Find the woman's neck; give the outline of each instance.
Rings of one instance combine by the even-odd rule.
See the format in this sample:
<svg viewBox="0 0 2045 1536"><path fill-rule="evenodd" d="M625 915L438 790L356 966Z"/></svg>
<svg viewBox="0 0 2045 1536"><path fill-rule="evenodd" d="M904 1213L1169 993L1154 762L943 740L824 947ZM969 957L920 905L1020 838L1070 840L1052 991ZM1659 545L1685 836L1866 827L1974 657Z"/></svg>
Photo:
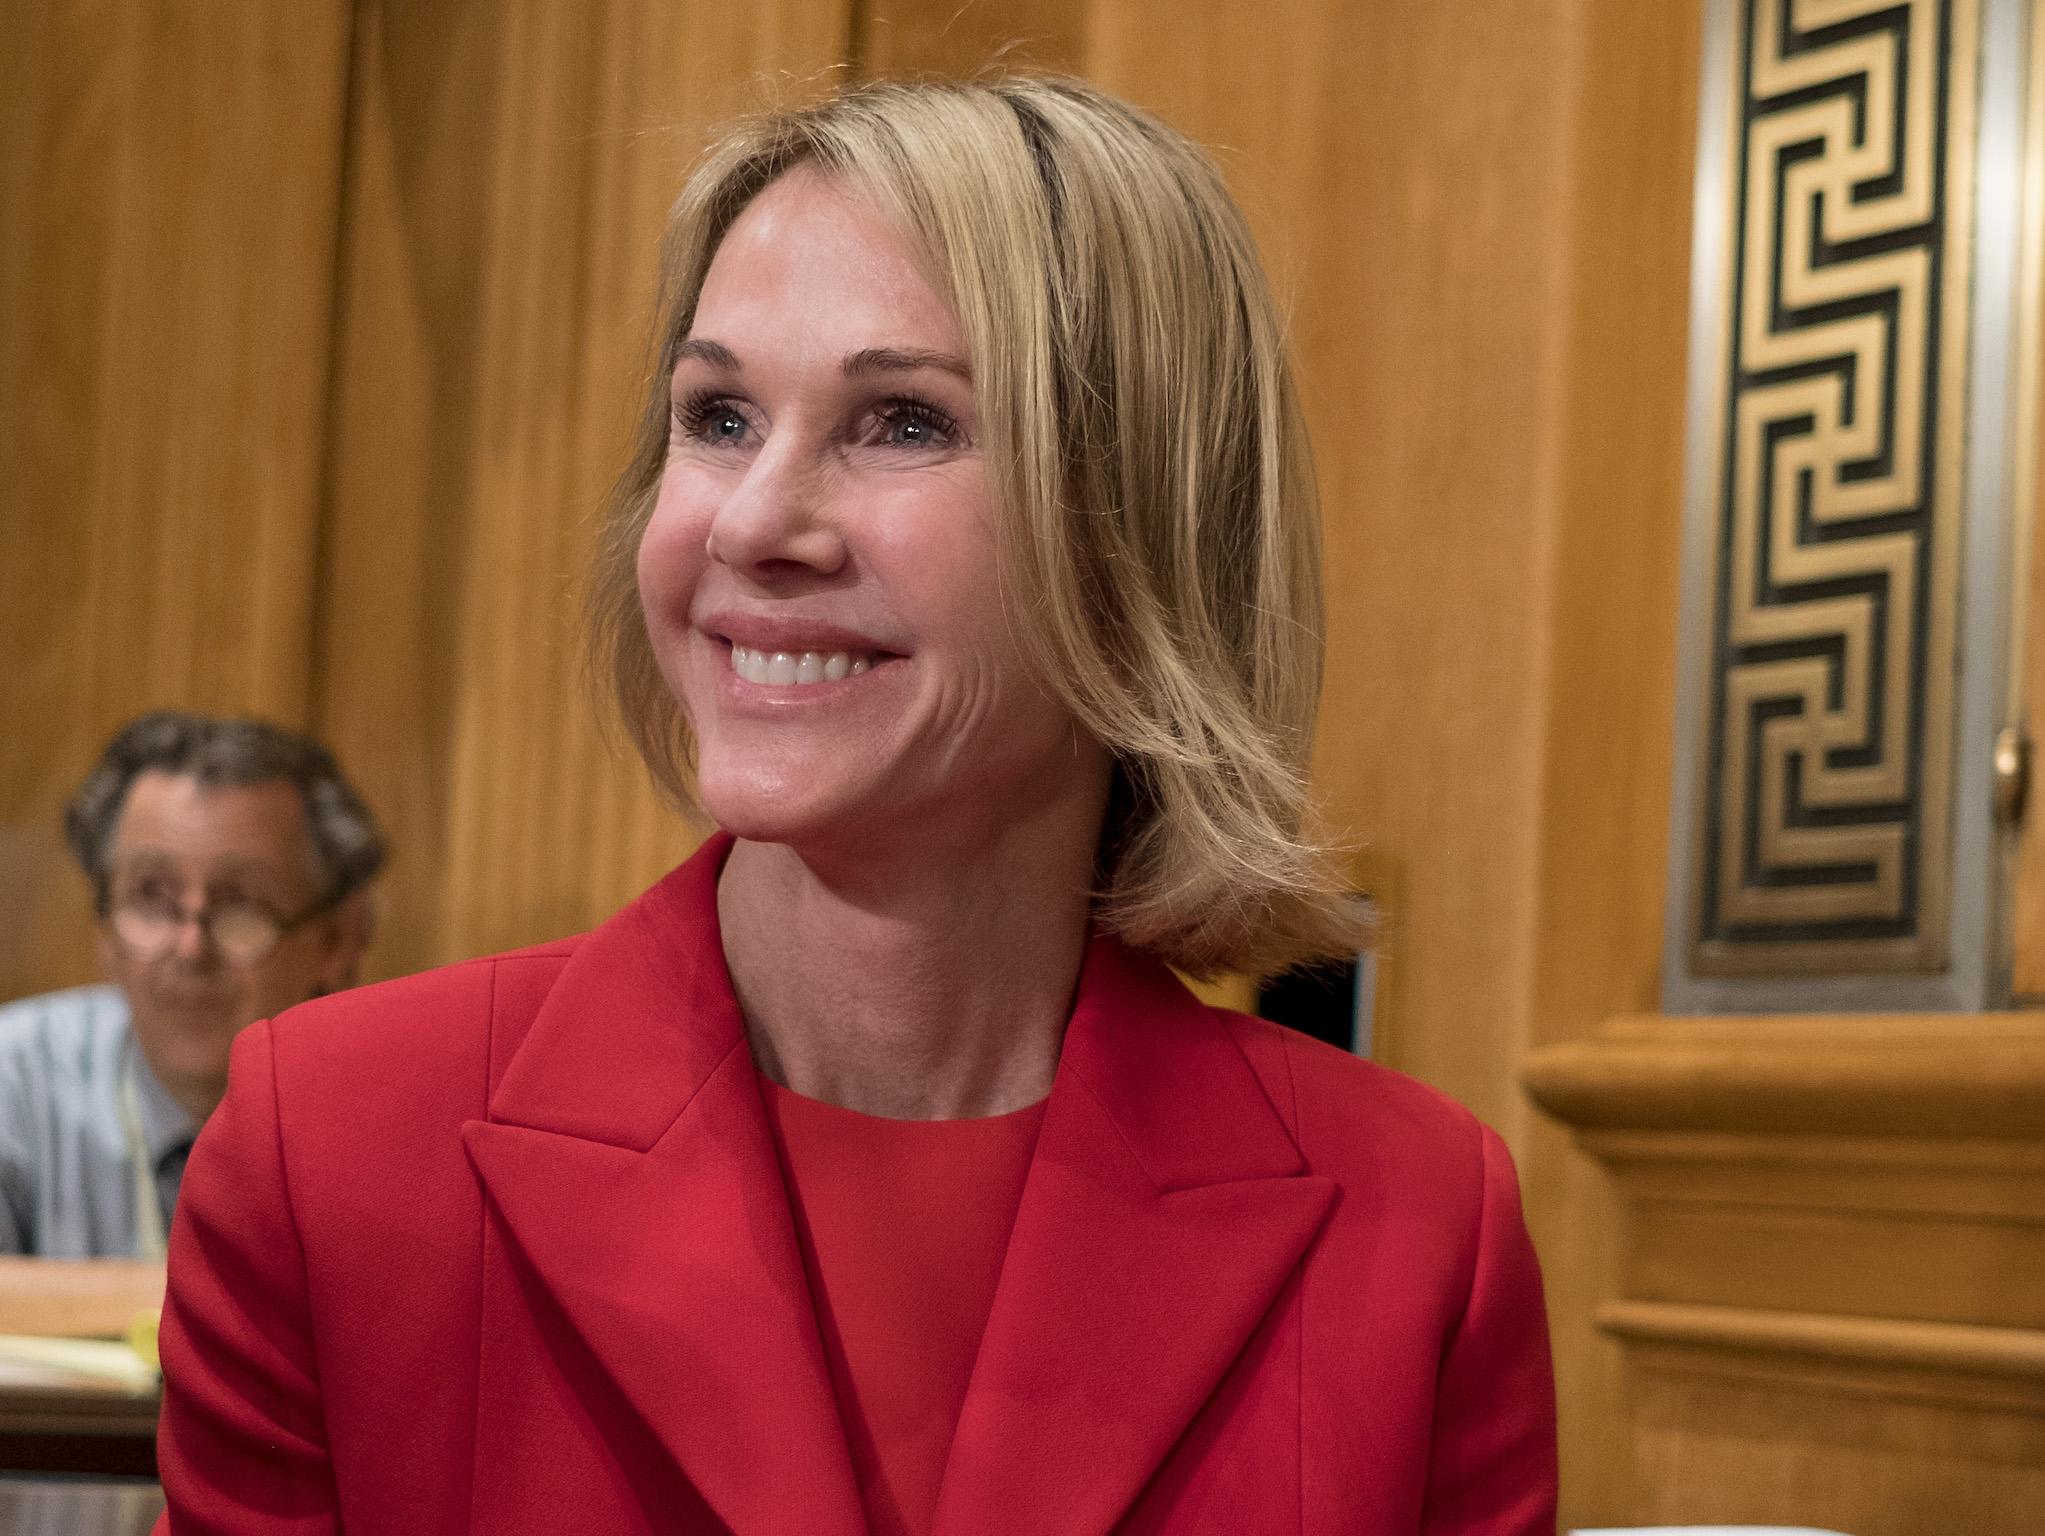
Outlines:
<svg viewBox="0 0 2045 1536"><path fill-rule="evenodd" d="M938 1119L1000 1114L1026 1106L1049 1093L1085 947L1098 814L1067 829L1014 828L966 854L939 853L928 840L884 862L867 858L828 868L785 845L737 842L719 880L718 905L724 952L758 1065L771 1079L802 1095L892 1119Z"/></svg>

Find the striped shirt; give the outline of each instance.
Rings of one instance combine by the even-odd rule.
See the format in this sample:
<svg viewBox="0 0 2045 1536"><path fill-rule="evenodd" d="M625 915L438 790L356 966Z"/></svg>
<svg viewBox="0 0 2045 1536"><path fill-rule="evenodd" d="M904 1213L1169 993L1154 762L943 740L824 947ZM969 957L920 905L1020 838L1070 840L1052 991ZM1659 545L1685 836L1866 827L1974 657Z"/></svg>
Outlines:
<svg viewBox="0 0 2045 1536"><path fill-rule="evenodd" d="M117 987L97 986L43 994L0 1007L0 1252L65 1258L141 1256L135 1169L122 1102L123 1075L132 1073L135 1115L166 1228L196 1126L151 1071L133 1042L128 1005Z"/></svg>

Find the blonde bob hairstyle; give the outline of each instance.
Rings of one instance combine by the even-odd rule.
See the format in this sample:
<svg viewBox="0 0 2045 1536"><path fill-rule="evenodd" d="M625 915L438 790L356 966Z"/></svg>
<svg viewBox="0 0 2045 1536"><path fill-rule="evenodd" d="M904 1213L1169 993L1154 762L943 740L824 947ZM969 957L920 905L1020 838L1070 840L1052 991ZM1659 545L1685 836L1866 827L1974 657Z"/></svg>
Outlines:
<svg viewBox="0 0 2045 1536"><path fill-rule="evenodd" d="M969 347L1010 619L1045 682L1111 753L1118 768L1098 858L1096 922L1191 975L1271 970L1357 950L1363 934L1336 863L1312 835L1307 770L1321 678L1318 497L1278 312L1244 221L1211 161L1188 140L1149 114L1068 78L1005 77L969 82L874 83L737 123L713 146L680 193L664 242L658 361L628 467L607 508L590 596L591 660L656 781L683 809L695 812L687 722L655 663L638 598L634 566L669 442L669 379L716 249L738 215L778 175L809 164L857 189L926 252L933 285L953 303Z"/></svg>

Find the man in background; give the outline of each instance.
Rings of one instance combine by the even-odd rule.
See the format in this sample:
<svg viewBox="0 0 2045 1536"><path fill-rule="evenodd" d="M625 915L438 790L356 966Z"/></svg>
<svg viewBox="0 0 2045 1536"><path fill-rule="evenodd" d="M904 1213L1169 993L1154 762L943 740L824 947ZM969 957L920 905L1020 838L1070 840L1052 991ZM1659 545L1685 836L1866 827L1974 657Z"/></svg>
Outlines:
<svg viewBox="0 0 2045 1536"><path fill-rule="evenodd" d="M159 1261L186 1155L198 1130L225 1092L230 1043L247 1024L351 983L372 929L371 886L386 852L373 818L322 745L269 724L165 711L145 715L121 729L66 809L66 836L95 893L100 964L112 984L49 993L0 1008L0 1252L53 1257L135 1257Z"/></svg>

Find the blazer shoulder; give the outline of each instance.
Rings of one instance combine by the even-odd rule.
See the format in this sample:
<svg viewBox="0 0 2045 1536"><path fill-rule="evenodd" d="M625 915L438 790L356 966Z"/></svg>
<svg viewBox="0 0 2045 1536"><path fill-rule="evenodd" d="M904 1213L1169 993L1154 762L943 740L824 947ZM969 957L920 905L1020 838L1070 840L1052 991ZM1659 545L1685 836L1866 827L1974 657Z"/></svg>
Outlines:
<svg viewBox="0 0 2045 1536"><path fill-rule="evenodd" d="M1348 1274L1361 1274L1377 1253L1398 1253L1403 1293L1436 1309L1435 1321L1445 1327L1464 1309L1488 1253L1519 1253L1526 1241L1510 1157L1502 1139L1461 1103L1417 1080L1264 1020L1229 1015L1226 1020L1283 1118L1309 1172L1331 1179L1341 1192L1336 1211L1318 1246L1323 1259Z"/></svg>
<svg viewBox="0 0 2045 1536"><path fill-rule="evenodd" d="M522 1036L581 940L573 938L465 961L320 997L281 1013L267 1025L280 1092L289 1084L342 1092L357 1084L387 1085L423 1074L445 1074L503 1059Z"/></svg>
<svg viewBox="0 0 2045 1536"><path fill-rule="evenodd" d="M1483 1180L1484 1138L1490 1133L1469 1109L1444 1093L1409 1076L1261 1018L1222 1011L1223 1022L1248 1059L1308 1164L1339 1179L1356 1170L1383 1171L1388 1164L1426 1166L1434 1171L1429 1183L1460 1174L1474 1187Z"/></svg>

